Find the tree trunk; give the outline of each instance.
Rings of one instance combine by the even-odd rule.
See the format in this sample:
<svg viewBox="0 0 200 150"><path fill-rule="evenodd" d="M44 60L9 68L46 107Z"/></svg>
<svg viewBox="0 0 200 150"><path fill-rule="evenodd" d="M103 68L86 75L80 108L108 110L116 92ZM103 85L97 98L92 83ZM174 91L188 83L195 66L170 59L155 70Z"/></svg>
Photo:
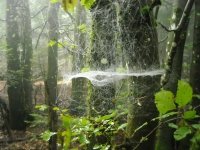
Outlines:
<svg viewBox="0 0 200 150"><path fill-rule="evenodd" d="M168 45L169 57L167 63L167 70L164 78L163 87L166 90L172 91L175 95L177 88L178 80L182 79L181 78L182 66L184 47L186 39L187 31L189 20L189 15L193 4L192 0L189 5L188 9L189 11L187 15L184 11L184 14L183 12L187 2L190 2L186 0L178 0L174 2L174 9L173 18L174 18L173 22L171 26L177 27L182 17L182 16L186 17L184 21L182 23L179 29L174 31L173 36L172 34L172 39L168 39L170 40ZM173 136L173 131L175 131L171 128L169 128L168 124L163 124L158 131L158 137L156 145L156 149L159 150L171 150L175 149L175 142ZM161 120L161 123L165 121L166 120Z"/></svg>
<svg viewBox="0 0 200 150"><path fill-rule="evenodd" d="M47 100L49 107L49 128L51 132L56 132L57 130L57 123L58 117L56 111L55 111L52 109L56 106L57 96L57 78L58 66L57 62L58 52L58 28L59 24L58 23L58 14L59 4L57 3L51 3L49 7L48 17L49 31L49 37L48 56L48 70L46 84ZM56 150L57 148L57 136L55 135L53 135L50 140L49 143L49 149L52 150Z"/></svg>
<svg viewBox="0 0 200 150"><path fill-rule="evenodd" d="M91 62L90 60L92 70L99 70L104 71L108 69L109 69L115 65L115 59L116 43L115 32L113 29L116 25L116 11L113 3L108 0L97 0L91 9L92 17L92 27L91 48ZM88 104L91 104L89 111L88 110L90 116L103 115L108 114L108 111L114 108L114 102L113 104L112 100L114 97L115 93L115 89L114 84L109 84L104 86L98 87L96 87L92 85L90 87L92 91L90 93L90 99Z"/></svg>
<svg viewBox="0 0 200 150"><path fill-rule="evenodd" d="M199 0L195 0L195 18L194 27L193 44L192 59L190 71L190 82L193 89L194 94L200 94L200 58L200 14L200 2ZM192 145L190 139L186 139L188 140L183 143L182 144L185 149L182 150L184 150L189 149L189 145L190 147L190 150L196 150L200 149L200 145L198 140L194 145ZM198 99L194 97L193 96L193 100L192 104L195 109L196 107L197 114L200 115L200 110L199 108L200 104L199 99ZM200 121L200 119L195 120L198 122ZM190 145L191 144L191 147Z"/></svg>
<svg viewBox="0 0 200 150"><path fill-rule="evenodd" d="M76 47L73 49L75 50L73 56L73 71L77 73L81 72L81 70L84 66L84 54L86 47L86 34L84 30L83 32L84 29L81 30L81 26L87 25L86 24L86 11L84 7L82 6L81 5L79 0L76 8L75 27L74 40ZM72 100L70 106L70 114L75 115L81 116L85 114L86 114L86 110L87 84L88 83L86 79L84 78L74 78L76 79L72 79Z"/></svg>
<svg viewBox="0 0 200 150"><path fill-rule="evenodd" d="M129 72L138 71L142 71L154 69L159 69L158 46L158 42L156 30L152 12L148 8L152 7L150 1L140 1L126 0L128 1L119 2L120 6L120 23L121 33L122 51L125 52L125 61L128 68ZM152 131L156 125L156 123L151 123L134 134L134 131L144 123L149 121L157 116L157 110L154 103L154 94L159 88L160 76L162 75L158 74L154 76L148 76L130 77L129 82L129 101L128 124L127 128L128 140L128 149L138 149L145 150L143 149L153 150L154 148L155 133L154 132L149 136L147 142L146 140L140 141L140 140Z"/></svg>
<svg viewBox="0 0 200 150"><path fill-rule="evenodd" d="M18 1L16 0L7 0L6 13L6 32L7 38L6 37L7 47L7 74L8 72L7 78L8 90L7 88L9 100L10 120L11 128L13 129L20 130L24 130L25 128L24 115L24 103L21 96L21 87L22 89L21 80L20 60L19 57L19 45L20 41L19 40L19 36L18 17L19 17L17 11Z"/></svg>
<svg viewBox="0 0 200 150"><path fill-rule="evenodd" d="M91 47L91 56L90 65L92 70L96 70L107 71L105 70L110 69L112 70L115 65L116 40L114 27L116 26L116 12L113 1L107 0L96 0L91 9L92 20L92 24ZM90 83L89 84L88 91L89 97L87 101L87 115L92 117L105 115L109 113L109 109L110 110L114 109L114 105L113 101L115 94L115 85L113 84L108 84L104 86L95 86ZM111 139L103 140L102 136L98 137L93 136L90 140L91 140L91 142L88 147L88 149L93 149L94 145L97 144L102 144L109 143Z"/></svg>
<svg viewBox="0 0 200 150"><path fill-rule="evenodd" d="M192 57L192 61L190 73L190 81L191 85L193 88L194 94L200 94L200 61L200 14L200 1L196 0L195 1L195 16L194 31L193 46ZM200 102L199 99L194 98L193 103L194 107L198 107L200 106ZM196 109L198 113L199 115L200 113L200 109Z"/></svg>
<svg viewBox="0 0 200 150"><path fill-rule="evenodd" d="M21 64L22 74L22 98L24 102L25 111L25 115L26 119L30 119L28 115L31 113L33 105L32 102L32 84L31 79L32 75L31 70L31 62L33 50L32 47L32 36L31 31L32 33L31 20L29 4L29 0L21 0L21 4L22 8L20 15L21 21L20 28L21 26L21 38L22 52Z"/></svg>

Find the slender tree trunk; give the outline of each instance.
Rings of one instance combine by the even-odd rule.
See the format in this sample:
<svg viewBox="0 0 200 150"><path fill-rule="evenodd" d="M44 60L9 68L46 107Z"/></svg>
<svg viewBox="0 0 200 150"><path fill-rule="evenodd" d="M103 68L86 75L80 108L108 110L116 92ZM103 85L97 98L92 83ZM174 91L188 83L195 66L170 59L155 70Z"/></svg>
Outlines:
<svg viewBox="0 0 200 150"><path fill-rule="evenodd" d="M57 62L58 52L58 43L57 45L58 39L58 25L59 27L58 20L58 14L59 4L57 3L50 3L49 8L48 16L49 32L48 37L49 35L49 43L53 43L48 45L48 70L46 84L47 100L49 107L49 128L51 132L56 132L57 130L57 121L58 117L56 111L55 111L52 109L56 106L57 94L57 78L58 66ZM55 135L53 136L52 136L49 142L49 149L52 150L56 150L57 148L57 136Z"/></svg>
<svg viewBox="0 0 200 150"><path fill-rule="evenodd" d="M22 76L22 95L21 93L24 103L25 111L25 115L26 119L29 119L28 115L31 113L32 109L32 84L31 79L32 75L31 70L31 62L33 50L32 49L32 36L31 31L32 33L31 20L29 4L29 0L21 0L21 4L22 8L20 15L21 21L20 27L21 25L21 41L22 49L23 49L21 62Z"/></svg>
<svg viewBox="0 0 200 150"><path fill-rule="evenodd" d="M125 60L127 67L128 65L129 72L136 71L141 71L155 69L159 69L158 46L158 42L156 30L152 12L150 9L143 9L152 7L150 1L140 1L126 0L128 1L119 2L120 6L120 23L121 33L122 51L125 52ZM145 127L140 130L134 134L134 131L144 123L149 121L157 116L157 110L154 103L154 94L159 88L160 74L153 76L145 76L133 77L135 76L129 78L129 106L128 121L127 132L128 136L126 148L129 149L134 149L145 150L143 149L153 150L154 148L155 133L152 133L145 141L144 138L141 142L141 139L147 135L153 130L157 123L150 123Z"/></svg>
<svg viewBox="0 0 200 150"><path fill-rule="evenodd" d="M8 90L7 88L9 100L10 120L11 127L12 129L23 130L25 129L24 114L24 104L21 95L21 86L22 88L21 81L21 72L20 68L19 49L19 42L20 44L19 37L18 18L18 10L17 12L18 1L16 0L7 0L6 13L6 28L7 36L6 40L7 44L7 74L8 72L7 78Z"/></svg>
<svg viewBox="0 0 200 150"><path fill-rule="evenodd" d="M169 42L168 46L169 56L167 64L168 65L163 84L163 88L166 90L172 91L175 95L177 88L178 80L180 80L181 79L182 65L184 48L189 20L189 16L194 0L191 1L183 0L178 0L174 2L174 7L173 18L174 18L173 22L171 26L176 27L178 26L182 16L186 17L178 30L175 30ZM161 127L158 131L158 137L156 145L156 149L159 150L174 150L176 146L175 147L175 142L173 136L173 129L169 128L170 127L166 124L165 124L161 126ZM187 15L185 12L183 13L184 9L187 5L186 4L187 2L191 2L189 4ZM166 120L161 120L161 123L165 121Z"/></svg>

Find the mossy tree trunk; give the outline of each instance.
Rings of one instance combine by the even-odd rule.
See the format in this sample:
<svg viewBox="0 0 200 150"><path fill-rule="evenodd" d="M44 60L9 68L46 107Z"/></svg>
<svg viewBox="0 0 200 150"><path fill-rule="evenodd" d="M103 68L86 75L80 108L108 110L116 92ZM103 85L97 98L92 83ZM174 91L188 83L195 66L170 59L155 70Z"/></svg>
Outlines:
<svg viewBox="0 0 200 150"><path fill-rule="evenodd" d="M200 94L200 57L200 14L200 1L196 0L195 1L195 16L194 27L193 44L192 59L190 71L190 82L193 89L194 94ZM190 138L187 138L187 141L185 141L182 143L182 147L186 148L182 150L184 150L189 149L189 145L190 146L190 150L196 150L200 149L200 145L198 140L195 144L191 144L191 142ZM200 111L199 106L200 108L200 102L198 98L193 97L193 101L192 104L195 109L196 110L198 115L200 115ZM200 119L195 120L198 122L200 121ZM179 150L181 150L180 148Z"/></svg>
<svg viewBox="0 0 200 150"><path fill-rule="evenodd" d="M59 34L58 29L59 26L58 21L58 14L59 4L57 3L50 3L49 7L48 18L49 31L48 38L49 36L48 57L48 69L46 83L46 97L49 107L49 130L52 132L56 132L57 130L57 121L58 117L56 111L52 109L56 106L57 96L57 78L58 66L57 62L58 52L58 38ZM49 149L52 150L56 150L57 148L57 136L55 135L53 135L50 140L49 143Z"/></svg>
<svg viewBox="0 0 200 150"><path fill-rule="evenodd" d="M116 26L116 12L114 5L111 1L107 0L97 0L91 9L92 18L92 22L91 53L91 58L90 65L92 70L98 70L105 71L109 69L115 65L115 58L116 44L115 31L111 29ZM91 85L92 91L90 97L89 104L92 106L89 106L89 115L94 116L99 115L103 115L108 114L109 110L114 108L114 102L113 104L112 100L114 97L115 93L115 89L114 84L109 84L104 86L98 87Z"/></svg>
<svg viewBox="0 0 200 150"><path fill-rule="evenodd" d="M193 46L192 57L192 61L190 73L190 82L193 88L194 92L194 94L200 94L200 62L200 14L200 1L196 0L195 1L195 18L194 29ZM196 107L200 106L200 101L198 99L194 98L193 106L194 105ZM200 115L200 109L197 109L197 110Z"/></svg>
<svg viewBox="0 0 200 150"><path fill-rule="evenodd" d="M163 84L163 89L171 91L175 94L177 89L178 80L182 79L181 78L183 55L186 38L188 25L189 21L189 15L193 5L194 0L188 0L190 1L184 0L176 0L178 1L174 1L173 21L171 26L175 28L178 27L172 34L170 39L169 40L167 50L169 53L167 64L166 73L164 77ZM168 124L163 124L158 131L158 135L157 139L156 148L158 150L172 150L176 148L175 142L173 136L173 129L169 128ZM187 5L187 10L185 13L184 10ZM167 120L161 120L161 123L165 121ZM180 18L184 17L184 19Z"/></svg>
<svg viewBox="0 0 200 150"><path fill-rule="evenodd" d="M22 98L24 102L25 112L25 118L28 119L29 119L28 115L31 113L33 105L32 102L32 83L31 79L32 75L31 68L31 62L33 50L32 49L32 34L31 20L29 4L29 0L21 0L21 6L20 17L21 21L20 24L21 32L21 36L20 40L22 48L21 66L22 74Z"/></svg>
<svg viewBox="0 0 200 150"><path fill-rule="evenodd" d="M113 30L116 25L116 12L115 7L113 1L107 0L96 0L91 9L92 21L91 45L91 57L90 64L91 70L104 71L108 69L114 70L115 63L116 41L116 37L115 30ZM115 87L114 83L112 83L102 86L95 86L90 83L89 82L88 89L87 110L88 108L87 113L88 117L93 117L101 115L105 115L109 113L109 110L113 110L114 109L114 105L113 101L115 94ZM104 135L97 137L91 137L91 142L88 147L88 149L93 149L94 145L97 144L102 144L109 143L111 139L106 139L102 137Z"/></svg>
<svg viewBox="0 0 200 150"><path fill-rule="evenodd" d="M75 14L76 15L75 19L74 32L74 39L75 45L73 57L73 71L77 73L81 72L81 71L84 66L84 56L86 49L86 32L84 28L86 27L86 11L84 7L80 4L80 1L78 1ZM72 79L72 100L70 106L70 114L80 116L86 114L86 110L87 84L87 80L84 78L74 78L76 79Z"/></svg>
<svg viewBox="0 0 200 150"><path fill-rule="evenodd" d="M157 36L156 29L151 8L151 1L138 1L128 0L125 2L119 2L120 6L120 27L122 32L121 34L122 50L125 54L125 61L128 67L129 72L136 71L142 71L154 69L159 69L158 46L158 41ZM154 150L155 132L150 135L147 140L139 141L144 137L152 131L156 125L156 123L150 123L145 127L140 130L135 134L134 133L135 130L146 122L150 122L150 120L158 115L157 110L154 103L154 94L160 87L160 74L152 76L129 77L129 104L128 121L127 132L128 136L126 148L133 149L135 148L143 150L145 149Z"/></svg>
<svg viewBox="0 0 200 150"><path fill-rule="evenodd" d="M20 130L24 130L25 128L24 115L25 113L24 108L24 104L23 100L21 96L22 85L21 80L20 59L19 54L19 43L20 45L19 36L19 28L18 21L19 17L17 11L18 5L18 1L16 0L7 0L6 13L6 33L7 39L6 37L7 47L7 79L8 89L7 89L9 101L10 119L11 128L13 129Z"/></svg>

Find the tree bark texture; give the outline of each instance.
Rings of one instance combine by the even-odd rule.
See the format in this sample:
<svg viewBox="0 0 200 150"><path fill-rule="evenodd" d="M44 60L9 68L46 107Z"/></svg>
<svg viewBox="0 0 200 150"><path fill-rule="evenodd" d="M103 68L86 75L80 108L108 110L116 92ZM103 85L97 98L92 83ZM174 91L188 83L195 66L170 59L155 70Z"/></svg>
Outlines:
<svg viewBox="0 0 200 150"><path fill-rule="evenodd" d="M144 8L148 8L149 4L145 1L140 1L142 2L131 0L126 0L128 1L119 2L120 4L120 19L119 17L121 32L121 37L122 49L123 53L125 56L125 62L128 67L129 71L143 70L148 69L155 68L159 68L158 49L158 42L156 30L152 12L149 12L149 10Z"/></svg>
<svg viewBox="0 0 200 150"><path fill-rule="evenodd" d="M22 98L24 102L25 111L25 115L26 119L29 119L29 116L27 116L31 113L33 105L32 102L32 83L31 79L32 77L31 66L32 52L33 54L32 43L32 34L31 20L29 4L29 0L21 0L21 5L20 18L21 20L20 25L21 31L21 35L20 40L21 38L22 54L21 61L22 79Z"/></svg>
<svg viewBox="0 0 200 150"><path fill-rule="evenodd" d="M115 65L115 61L116 43L115 35L116 17L116 12L114 4L111 1L107 0L96 0L95 4L93 5L91 9L92 19L92 23L91 52L91 59L90 64L91 62L91 68L97 70L105 70L110 68L110 67Z"/></svg>
<svg viewBox="0 0 200 150"><path fill-rule="evenodd" d="M51 132L56 132L57 130L57 123L58 117L56 111L52 109L56 106L57 96L57 78L58 66L57 62L58 52L58 35L59 37L58 28L59 27L58 20L58 14L59 4L57 3L51 3L49 6L48 18L49 32L48 37L49 35L49 43L53 43L54 44L49 44L48 49L48 66L47 79L46 84L47 100L49 107L49 128ZM57 136L55 135L53 135L50 140L49 143L49 149L52 150L56 150L57 148Z"/></svg>
<svg viewBox="0 0 200 150"><path fill-rule="evenodd" d="M119 21L120 26L121 30L121 41L123 54L125 55L125 62L128 67L129 72L136 71L141 71L155 69L159 69L158 46L158 42L156 30L152 12L149 8L151 7L151 1L138 1L129 0L125 1L119 1L120 8ZM134 134L135 130L146 122L148 122L153 118L154 118L158 115L157 110L154 103L154 93L160 88L159 84L161 75L154 76L149 76L131 77L129 80L129 101L128 124L127 129L129 148L134 149L145 150L143 149L154 150L155 132L153 132L147 140L142 142L140 140L154 129L157 123L149 123L145 128L140 130Z"/></svg>
<svg viewBox="0 0 200 150"><path fill-rule="evenodd" d="M104 71L109 68L115 65L115 61L116 42L115 35L115 31L111 30L116 24L116 14L115 12L114 5L111 1L107 0L97 0L91 9L92 19L92 27L91 48L91 69ZM92 106L88 106L89 110L89 115L93 116L98 115L103 115L108 114L108 111L114 108L114 102L113 104L112 100L114 97L115 93L115 89L114 84L109 84L104 86L96 87L91 84L90 87L92 91L89 94L90 99L88 103Z"/></svg>
<svg viewBox="0 0 200 150"><path fill-rule="evenodd" d="M192 60L190 74L190 82L194 92L194 94L200 94L200 62L200 14L200 1L196 0L195 1L195 15L194 32L193 43ZM200 106L200 103L198 99L194 98L193 103L194 107L196 107ZM200 115L200 109L197 109L197 111Z"/></svg>
<svg viewBox="0 0 200 150"><path fill-rule="evenodd" d="M18 1L16 0L7 0L6 13L6 32L7 38L6 36L7 48L7 79L8 89L7 89L9 101L10 119L11 128L13 129L20 130L24 130L25 128L24 115L24 103L21 94L22 87L21 80L20 60L19 57L19 43L20 45L19 36L19 29L18 22L17 22L19 18L17 11Z"/></svg>
<svg viewBox="0 0 200 150"><path fill-rule="evenodd" d="M115 65L116 39L115 29L116 23L116 12L115 7L113 2L109 0L96 0L91 9L92 21L91 45L91 55L90 66L92 70L97 70L106 71L106 70L111 68L114 70L113 68ZM114 108L115 104L114 106L113 100L115 95L115 86L114 84L110 84L103 86L95 86L90 83L89 84L88 90L87 109L88 107L87 113L88 117L100 116L104 115L109 114L109 110L115 109ZM99 137L92 136L91 139L92 142L88 145L88 149L92 149L93 148L95 144L105 144L106 141L108 144L110 139L102 140L103 135ZM99 142L96 143L95 140Z"/></svg>
<svg viewBox="0 0 200 150"><path fill-rule="evenodd" d="M86 25L86 11L84 7L80 4L80 1L78 1L75 14L76 15L75 19L74 32L74 40L76 45L74 49L75 50L73 56L73 71L77 73L81 72L81 71L84 66L84 56L86 48L86 35L85 31L82 31L80 26L82 26ZM75 115L81 116L86 114L86 107L87 87L88 83L86 79L84 78L74 78L76 79L72 79L72 98L70 106L70 114Z"/></svg>

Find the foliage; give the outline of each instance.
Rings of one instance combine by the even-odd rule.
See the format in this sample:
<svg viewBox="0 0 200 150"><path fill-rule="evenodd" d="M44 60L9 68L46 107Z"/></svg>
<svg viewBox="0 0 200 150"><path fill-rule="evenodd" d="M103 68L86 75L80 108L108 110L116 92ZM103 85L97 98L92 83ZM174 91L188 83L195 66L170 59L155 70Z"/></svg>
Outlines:
<svg viewBox="0 0 200 150"><path fill-rule="evenodd" d="M95 1L96 0L81 0L81 4L87 8L87 9L91 8L91 7Z"/></svg>
<svg viewBox="0 0 200 150"><path fill-rule="evenodd" d="M49 141L50 137L56 134L57 134L58 140L58 144L64 149L69 149L73 147L74 149L87 148L87 146L92 142L90 141L97 140L98 142L98 138L102 136L107 139L105 143L97 143L96 142L92 149L103 150L107 150L111 148L110 142L113 136L119 133L119 131L121 135L123 131L125 135L125 129L127 125L127 123L119 124L118 121L120 116L125 114L124 113L120 113L117 111L112 111L110 114L102 116L93 117L87 118L89 117L78 117L72 116L68 114L66 109L61 109L57 107L52 108L59 114L59 125L58 131L57 133L53 132L51 132L48 130L44 131L40 136L44 141ZM47 121L46 119L42 119L43 116L39 114L33 114L32 116L35 118L31 125L34 126L41 124L45 124L43 121L45 120L47 125ZM40 111L44 113L44 112L48 107L45 105L37 105L36 108Z"/></svg>
<svg viewBox="0 0 200 150"><path fill-rule="evenodd" d="M29 127L35 127L40 126L40 127L44 126L42 127L47 127L48 122L48 118L46 114L45 115L45 111L49 108L48 107L47 105L37 105L36 104L35 109L40 111L40 113L36 112L29 115L34 119L31 121L26 121L27 123L31 123L31 126Z"/></svg>
<svg viewBox="0 0 200 150"><path fill-rule="evenodd" d="M193 95L193 91L191 87L187 82L183 81L178 81L178 87L177 92L175 97L172 92L168 91L162 90L155 94L155 100L156 106L160 114L160 119L171 117L170 118L167 122L170 122L168 126L175 129L174 136L175 140L179 141L187 137L187 135L192 135L191 141L192 143L191 145L194 147L198 145L197 143L200 141L198 133L200 132L200 125L196 123L197 120L200 116L197 115L195 108L193 108L191 104ZM171 122L173 120L177 120L176 124L173 122ZM199 96L194 96L197 97Z"/></svg>
<svg viewBox="0 0 200 150"><path fill-rule="evenodd" d="M62 5L64 10L67 11L73 11L76 6L78 2L78 0L62 0ZM93 4L95 1L96 0L81 0L81 4L84 6L86 7L84 8L90 9L90 8ZM56 0L52 0L54 1Z"/></svg>
<svg viewBox="0 0 200 150"><path fill-rule="evenodd" d="M160 92L155 94L155 101L157 108L160 113L160 114L164 114L169 111L175 109L176 107L174 103L174 96L172 92L163 90L161 91Z"/></svg>
<svg viewBox="0 0 200 150"><path fill-rule="evenodd" d="M56 133L55 132L51 132L48 130L46 131L41 134L41 138L46 141L49 141L51 136L55 135Z"/></svg>
<svg viewBox="0 0 200 150"><path fill-rule="evenodd" d="M178 84L178 88L176 98L176 103L177 103L179 107L185 107L190 101L191 103L192 97L193 92L191 87L188 83L183 81L179 81Z"/></svg>
<svg viewBox="0 0 200 150"><path fill-rule="evenodd" d="M62 122L69 122L64 124L63 124L61 133L62 132L69 132L66 134L71 134L71 139L65 137L67 136L62 134L64 138L64 143L68 141L68 144L78 145L77 148L85 148L91 143L91 139L93 142L93 140L98 141L98 137L102 136L109 141L111 140L112 136L118 132L119 131L123 131L126 126L126 124L119 125L116 119L119 115L116 111L115 111L108 115L107 115L90 118L84 117L80 117L80 118L67 115L69 117L65 118L60 117L61 121ZM105 150L110 148L111 146L109 142L105 142L107 143L95 143L93 149L100 149ZM62 114L61 116L67 116L63 114Z"/></svg>

